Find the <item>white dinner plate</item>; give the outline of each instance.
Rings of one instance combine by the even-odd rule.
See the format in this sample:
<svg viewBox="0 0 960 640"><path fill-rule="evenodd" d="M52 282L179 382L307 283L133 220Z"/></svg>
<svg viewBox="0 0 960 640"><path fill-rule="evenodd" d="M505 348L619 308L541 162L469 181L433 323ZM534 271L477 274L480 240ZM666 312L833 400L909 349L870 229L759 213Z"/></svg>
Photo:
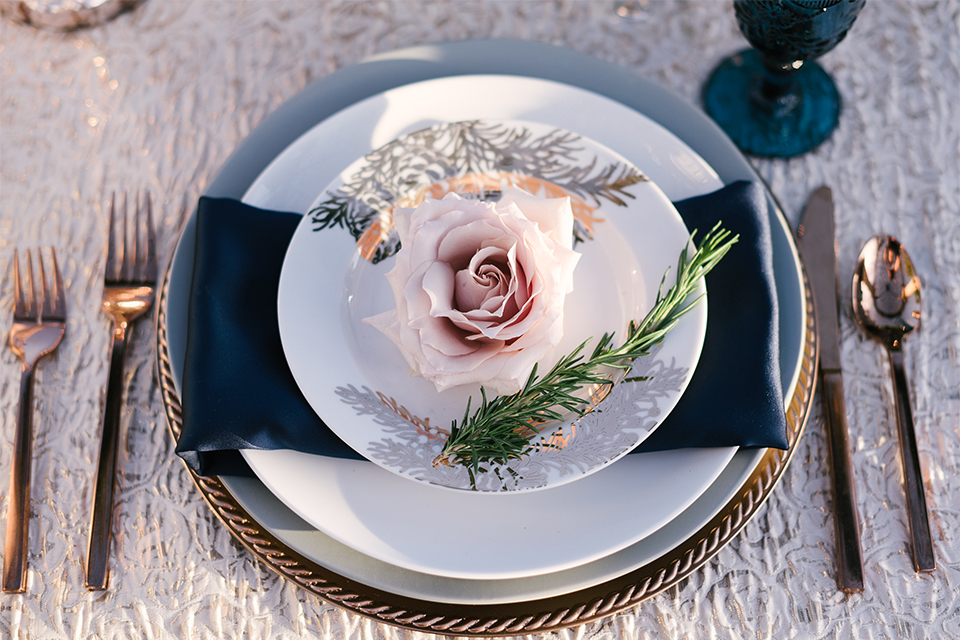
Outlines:
<svg viewBox="0 0 960 640"><path fill-rule="evenodd" d="M584 342L591 348L603 334L615 335L613 345L621 344L631 322L639 323L657 302L658 291L674 285L678 255L689 246L689 233L672 203L640 170L610 150L574 132L530 121L483 119L437 125L397 138L354 163L317 197L292 237L283 265L278 294L279 327L285 356L298 386L313 409L340 438L365 457L388 470L411 479L453 489L481 491L528 491L557 486L585 477L621 458L643 441L668 416L688 385L702 347L708 317L704 283L688 300L701 299L650 353L636 360L631 371L583 417L545 424L523 455L503 463L485 460L475 468L467 462L435 463L449 436L451 423L462 420L468 406L476 410L481 402L480 384L461 385L440 391L425 377L411 375L408 360L388 337L365 320L397 308L387 274L395 266L399 240L392 224L392 209L452 193L506 192L512 186L543 198L568 197L574 217L569 237L579 258L573 273L573 290L565 296L561 342L537 363L542 375Z"/></svg>
<svg viewBox="0 0 960 640"><path fill-rule="evenodd" d="M398 478L371 464L289 451L243 450L243 455L262 482L291 509L319 530L375 559L428 574L475 579L532 576L572 567L610 554L654 532L690 504L715 480L737 449L714 448L630 455L610 467L575 483L537 492L488 495L447 491ZM639 167L672 201L712 192L723 185L708 165L673 135L643 115L595 93L551 81L505 76L460 76L407 85L364 100L322 121L281 152L252 184L242 200L257 207L308 212L320 191L354 161L340 156L358 158L392 140L430 125L485 117L534 121L574 131L613 149ZM496 522L498 526L470 527L458 518L437 518L442 513L470 513L470 522ZM476 98L482 95L497 96L485 102ZM429 513L430 527L421 526ZM545 512L540 505L556 505Z"/></svg>
<svg viewBox="0 0 960 640"><path fill-rule="evenodd" d="M208 196L241 198L257 177L258 198L270 192L282 209L310 206L294 189L284 192L280 173L265 181L265 168L314 124L338 117L338 112L382 91L433 78L475 73L513 73L583 87L618 101L668 126L638 137L625 125L622 138L604 140L580 128L635 162L641 161L648 140L660 144L681 138L677 153L662 164L646 165L647 174L674 200L717 189L717 173L725 184L738 180L760 180L746 159L704 114L675 94L625 68L566 49L528 40L477 40L421 46L384 54L316 81L264 120L238 148L205 191ZM276 540L272 545L253 547L253 553L282 574L315 576L347 588L388 602L387 614L401 606L421 611L427 604L446 615L487 616L504 604L516 615L532 615L631 591L634 583L618 583L622 576L673 567L669 551L681 544L696 544L695 533L724 508L746 509L746 518L757 510L734 500L747 486L766 450L739 450L698 499L659 527L617 552L563 571L505 580L441 578L426 572L412 571L355 550L300 518L257 478L220 477L227 496L242 508L244 541L249 527ZM785 218L768 193L780 324L780 358L785 401L789 403L800 376L807 323L801 265ZM161 299L158 338L160 368L170 386L163 388L164 402L174 433L178 431L179 397L185 352L188 296L193 265L196 216L188 216L170 266L167 296ZM327 140L346 157L358 157L398 135L441 121L409 122L403 113L388 114L383 101L367 104L367 118L339 121L353 128L327 131ZM591 537L650 523L647 513L639 513L633 505L645 506L641 490L619 496L598 491L593 501L576 505L584 526L572 526L571 536L585 529ZM390 522L390 498L417 497L400 489L398 495L380 494L386 499L347 502L356 515L342 510L337 514L365 528L370 517ZM318 485L315 500L339 508L344 488L362 487L349 464L332 470L334 482ZM347 165L333 157L309 166L296 163L291 155L281 167L325 185ZM641 478L648 456L635 454L571 487L597 482L599 490L611 487L604 479L609 471L634 465ZM264 469L293 463L298 454L280 451L254 455ZM541 530L562 532L570 519L553 513ZM703 563L708 554L662 584L668 587ZM568 111L555 124L577 127L577 118ZM383 475L390 475L368 463L356 463ZM505 515L516 517L523 512L511 508ZM508 497L521 500L534 495L515 494ZM385 545L400 544L388 536ZM695 464L689 471L696 473L703 468Z"/></svg>

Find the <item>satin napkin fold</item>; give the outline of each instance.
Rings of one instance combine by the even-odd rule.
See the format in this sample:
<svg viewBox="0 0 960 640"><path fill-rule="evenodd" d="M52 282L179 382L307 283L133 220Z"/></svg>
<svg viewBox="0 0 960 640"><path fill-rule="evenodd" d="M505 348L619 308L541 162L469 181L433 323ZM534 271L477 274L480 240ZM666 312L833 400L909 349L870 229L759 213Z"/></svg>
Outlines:
<svg viewBox="0 0 960 640"><path fill-rule="evenodd" d="M278 283L285 252L302 215L267 211L233 200L201 197L198 205L195 262L188 311L188 333L182 395L182 431L175 451L200 475L253 475L238 451L245 449L289 449L344 458L363 459L320 420L305 401L286 363L280 339L277 312ZM774 277L767 201L762 188L753 182L736 182L710 194L674 203L689 229L698 229L700 238L719 221L741 239L707 277L709 311L704 348L690 385L671 414L633 453L680 448L730 446L787 448L788 444L779 363L778 309Z"/></svg>

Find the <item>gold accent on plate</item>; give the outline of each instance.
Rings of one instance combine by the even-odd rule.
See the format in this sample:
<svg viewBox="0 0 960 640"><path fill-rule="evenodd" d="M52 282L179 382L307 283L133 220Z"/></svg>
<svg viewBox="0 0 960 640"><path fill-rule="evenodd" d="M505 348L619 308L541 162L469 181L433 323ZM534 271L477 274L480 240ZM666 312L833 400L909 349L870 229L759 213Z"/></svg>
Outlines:
<svg viewBox="0 0 960 640"><path fill-rule="evenodd" d="M414 426L419 434L431 440L444 441L449 437L449 431L445 429L430 424L430 417L422 418L414 414L408 409L391 396L388 396L380 391L375 391L375 393L382 403L397 415L405 420Z"/></svg>
<svg viewBox="0 0 960 640"><path fill-rule="evenodd" d="M519 173L491 171L486 173L470 173L460 176L451 176L415 191L398 200L388 212L382 212L358 238L357 242L359 254L366 260L372 260L379 245L387 239L394 227L393 212L394 208L415 208L428 198L440 199L449 193L465 193L478 192L503 191L512 186L520 187L529 193L547 198L558 198L569 197L574 218L581 223L588 234L593 234L595 225L606 220L595 214L599 206L591 206L577 195L558 185L543 179ZM634 183L649 181L643 174L639 174Z"/></svg>
<svg viewBox="0 0 960 640"><path fill-rule="evenodd" d="M526 174L501 171L493 171L486 173L470 173L460 176L448 177L425 188L397 202L396 206L405 207L416 207L428 197L439 199L451 192L457 193L498 190L503 191L512 186L518 187L532 194L546 198L558 198L569 197L574 218L582 223L589 234L594 232L593 224L604 222L604 218L594 215L599 206L592 206L575 194L552 182ZM644 175L638 174L637 182L647 181Z"/></svg>
<svg viewBox="0 0 960 640"><path fill-rule="evenodd" d="M800 374L786 411L789 443L788 450L767 449L757 466L731 500L705 526L660 558L628 573L589 588L549 598L512 603L481 605L432 602L395 594L346 578L299 554L258 523L216 477L201 477L190 471L194 481L207 503L236 539L274 571L326 602L381 622L413 630L443 634L485 637L549 632L602 619L629 608L673 586L705 564L745 526L765 502L791 460L810 413L814 392L819 348L810 286L803 268L807 324ZM171 433L176 440L182 428L181 406L173 381L166 330L166 308L170 271L168 267L160 294L157 322L158 373L165 413Z"/></svg>

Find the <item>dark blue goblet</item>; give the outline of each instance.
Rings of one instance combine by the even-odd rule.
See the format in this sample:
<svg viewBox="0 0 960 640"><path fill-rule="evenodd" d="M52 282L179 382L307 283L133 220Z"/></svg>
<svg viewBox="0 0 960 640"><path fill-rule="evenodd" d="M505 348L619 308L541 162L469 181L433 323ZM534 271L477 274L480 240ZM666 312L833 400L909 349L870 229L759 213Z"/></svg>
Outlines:
<svg viewBox="0 0 960 640"><path fill-rule="evenodd" d="M827 139L839 122L840 97L832 78L812 60L832 49L844 38L863 7L865 0L735 0L734 7L739 28L753 47L742 51L724 60L712 73L702 91L706 111L745 153L767 157L792 157L809 151Z"/></svg>

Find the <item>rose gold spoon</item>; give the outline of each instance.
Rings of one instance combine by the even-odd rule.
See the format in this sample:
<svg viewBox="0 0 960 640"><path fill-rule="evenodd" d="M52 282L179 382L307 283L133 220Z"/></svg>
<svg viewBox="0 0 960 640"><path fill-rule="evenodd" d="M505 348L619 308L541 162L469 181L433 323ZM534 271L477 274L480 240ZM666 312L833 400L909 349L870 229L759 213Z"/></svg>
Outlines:
<svg viewBox="0 0 960 640"><path fill-rule="evenodd" d="M861 251L853 280L853 307L856 319L863 331L883 344L888 352L894 382L895 402L910 528L913 539L914 560L917 571L933 571L936 567L908 388L903 366L902 340L909 333L920 326L921 304L920 280L907 253L894 236L877 236L870 239Z"/></svg>

